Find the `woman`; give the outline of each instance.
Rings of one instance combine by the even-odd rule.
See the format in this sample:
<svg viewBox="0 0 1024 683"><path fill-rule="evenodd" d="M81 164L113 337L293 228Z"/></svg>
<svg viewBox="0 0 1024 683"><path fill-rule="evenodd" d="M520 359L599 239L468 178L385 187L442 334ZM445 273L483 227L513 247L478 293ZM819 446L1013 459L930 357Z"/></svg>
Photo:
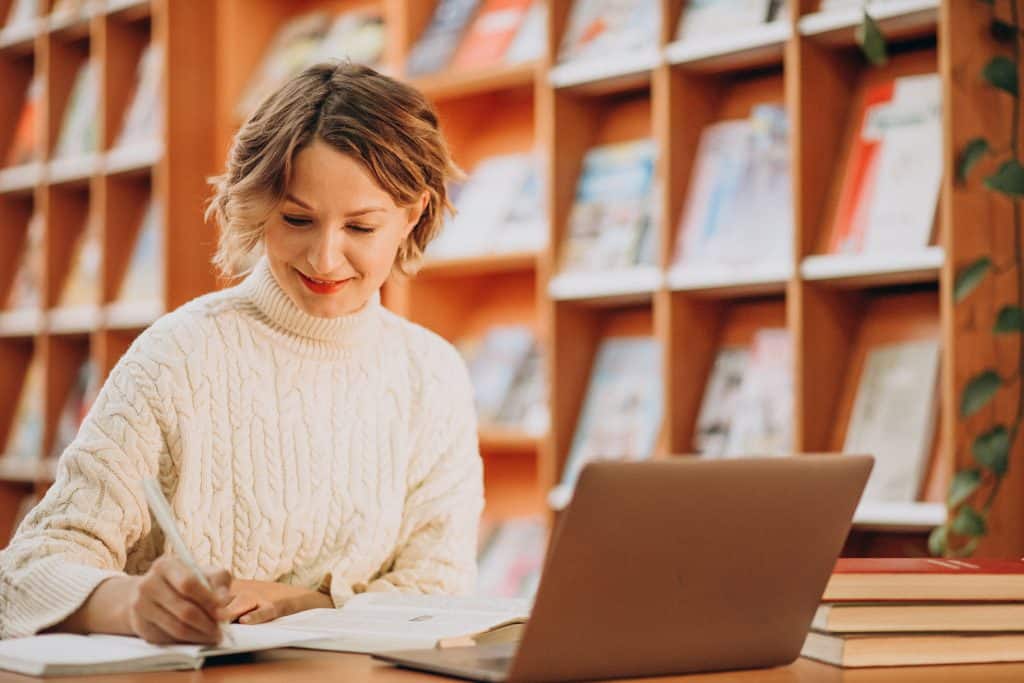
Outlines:
<svg viewBox="0 0 1024 683"><path fill-rule="evenodd" d="M56 482L0 555L0 637L16 637L44 630L133 634L152 642L218 642L218 621L257 623L307 608L337 606L361 591L467 592L475 581L475 541L484 496L471 387L464 365L453 347L437 336L382 309L377 292L394 269L407 270L437 233L448 202L444 183L456 173L432 109L415 90L364 67L346 64L312 66L269 97L238 133L209 210L222 228L216 264L229 275L259 255L242 284L201 297L159 320L140 336L117 364L75 439L60 459ZM157 477L196 561L210 567L208 591L179 561L164 553L168 545L150 516L140 481Z"/></svg>

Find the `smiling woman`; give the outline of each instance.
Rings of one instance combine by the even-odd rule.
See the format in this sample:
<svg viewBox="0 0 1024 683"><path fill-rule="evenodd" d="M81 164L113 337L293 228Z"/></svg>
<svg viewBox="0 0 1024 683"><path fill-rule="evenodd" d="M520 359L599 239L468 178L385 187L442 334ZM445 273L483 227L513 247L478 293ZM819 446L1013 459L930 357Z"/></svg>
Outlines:
<svg viewBox="0 0 1024 683"><path fill-rule="evenodd" d="M311 607L338 606L360 591L468 592L474 583L476 534L484 499L471 386L460 356L446 341L380 307L378 291L392 271L410 272L438 231L448 201L444 183L456 174L434 112L417 91L362 66L324 64L309 68L267 99L238 133L208 211L221 227L215 264L228 276L246 276L238 286L196 299L158 321L140 336L115 367L74 441L60 458L56 482L0 555L0 638L51 630L134 634L155 642L216 642L221 621L256 623ZM156 477L192 555L209 568L207 588L173 555L145 505L141 481Z"/></svg>

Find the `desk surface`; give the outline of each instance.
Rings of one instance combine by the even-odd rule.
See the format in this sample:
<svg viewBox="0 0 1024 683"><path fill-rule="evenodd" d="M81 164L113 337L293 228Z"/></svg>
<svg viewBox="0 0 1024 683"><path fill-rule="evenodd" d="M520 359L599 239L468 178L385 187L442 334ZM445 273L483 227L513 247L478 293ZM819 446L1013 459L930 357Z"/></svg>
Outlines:
<svg viewBox="0 0 1024 683"><path fill-rule="evenodd" d="M79 683L265 683L285 681L292 683L341 683L368 681L375 683L437 683L452 679L399 669L376 661L365 655L285 649L244 656L243 662L210 664L200 671L171 672L49 679ZM791 666L773 669L671 677L635 679L633 683L683 681L690 683L841 683L919 682L925 680L929 683L989 683L1001 681L1024 681L1024 663L1011 664L843 670L808 660L800 659ZM0 671L0 683L25 683L39 680Z"/></svg>

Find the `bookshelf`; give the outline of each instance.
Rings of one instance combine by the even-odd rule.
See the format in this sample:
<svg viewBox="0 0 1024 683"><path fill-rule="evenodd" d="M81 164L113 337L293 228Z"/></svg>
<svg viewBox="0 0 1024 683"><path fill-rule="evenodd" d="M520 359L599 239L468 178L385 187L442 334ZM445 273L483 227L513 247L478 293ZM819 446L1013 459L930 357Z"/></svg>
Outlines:
<svg viewBox="0 0 1024 683"><path fill-rule="evenodd" d="M819 0L790 0L788 13L769 24L697 40L675 40L684 0L652 0L661 11L661 27L648 48L627 58L561 65L556 60L573 0L549 0L544 54L529 63L436 73L413 80L436 105L457 162L468 171L490 155L537 150L542 154L550 239L543 250L428 261L415 279L395 279L385 287L384 304L453 341L496 324L524 323L537 333L547 359L551 429L541 438L494 428L481 428L489 519L548 512L545 496L564 468L599 342L608 336L652 335L660 344L664 371L664 420L654 457L674 457L693 452L697 414L716 354L722 346L749 344L758 328L787 328L793 344L792 449L801 452L839 451L867 347L882 341L924 337L942 340L939 422L930 471L919 502L859 509L847 554L922 554L929 529L942 520L945 486L980 423L955 420L959 392L977 369L1015 356L1007 341L996 346L971 325L972 315L990 315L1002 290L984 285L971 308L953 308L950 295L956 271L983 250L1010 243L1009 204L943 177L935 236L925 249L900 255L849 257L829 254L828 243L847 155L857 130L857 111L867 89L887 78L938 71L943 85L943 167L952 168L957 148L1009 119L1009 102L953 75L979 72L987 58L985 13L957 0L891 0L871 9L890 42L892 60L880 69L867 66L855 45L856 12L819 12ZM386 20L385 68L402 78L406 56L429 24L435 0L220 0L211 4L107 0L84 22L55 26L42 23L16 33L0 33L0 87L15 97L0 99L0 153L33 73L50 73L45 110L60 110L77 62L94 53L101 63L101 155L96 167L54 179L49 166L0 169L0 224L20 242L34 209L46 212L48 234L74 233L92 206L103 215L103 287L98 324L60 320L0 329L0 375L11 395L21 385L32 354L95 358L105 373L156 310L108 311L128 261L128 249L148 195L164 198L164 224L174 226L165 263L167 309L214 285L204 265L214 242L199 218L207 174L220 167L238 124L235 105L279 26L306 11L376 8ZM740 267L672 267L701 131L712 122L747 116L754 105L768 102L784 106L790 120L794 248L784 261ZM654 139L658 246L655 266L569 278L558 271L583 156L593 145L645 137ZM143 48L150 39L168 44L166 131L160 140L113 150L114 132L129 98L127 87ZM1007 481L983 555L1024 554L1024 478ZM0 472L0 525L15 495L44 481ZM48 412L67 388L73 362L50 360ZM0 253L0 295L12 280L16 256ZM52 240L46 257L54 274L67 256ZM972 228L981 214L1004 219L985 234ZM1017 403L1001 394L993 414L1012 413ZM8 432L11 411L0 411L0 436ZM39 143L50 150L53 120Z"/></svg>

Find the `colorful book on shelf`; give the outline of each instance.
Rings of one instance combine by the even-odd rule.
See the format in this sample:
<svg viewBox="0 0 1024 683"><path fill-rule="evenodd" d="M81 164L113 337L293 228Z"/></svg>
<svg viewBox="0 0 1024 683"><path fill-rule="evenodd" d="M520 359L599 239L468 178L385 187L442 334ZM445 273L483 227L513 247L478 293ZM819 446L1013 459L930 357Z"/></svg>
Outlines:
<svg viewBox="0 0 1024 683"><path fill-rule="evenodd" d="M149 43L141 54L136 71L136 79L131 102L125 113L115 147L119 147L151 142L159 138L163 125L161 86L163 77L163 52L157 44Z"/></svg>
<svg viewBox="0 0 1024 683"><path fill-rule="evenodd" d="M3 457L20 464L37 462L42 456L44 423L44 393L45 371L42 353L34 353L26 373L17 401Z"/></svg>
<svg viewBox="0 0 1024 683"><path fill-rule="evenodd" d="M101 253L100 222L98 213L90 212L85 224L74 245L69 269L58 302L58 307L98 306L101 296Z"/></svg>
<svg viewBox="0 0 1024 683"><path fill-rule="evenodd" d="M339 14L333 21L325 36L316 49L311 53L310 64L332 60L349 61L380 69L387 35L384 19L380 12L369 10L356 10Z"/></svg>
<svg viewBox="0 0 1024 683"><path fill-rule="evenodd" d="M544 53L546 37L547 7L545 0L534 0L520 26L513 40L504 55L504 61L509 64L513 64L540 59Z"/></svg>
<svg viewBox="0 0 1024 683"><path fill-rule="evenodd" d="M939 342L935 340L922 340L879 345L868 350L847 428L843 451L848 453L869 454L875 456L875 463L862 499L892 502L911 502L918 499L934 440L938 407Z"/></svg>
<svg viewBox="0 0 1024 683"><path fill-rule="evenodd" d="M811 631L808 635L801 652L802 656L842 667L917 666L947 664L975 664L1024 661L1024 634L1008 632L986 634L974 633L890 634L829 634Z"/></svg>
<svg viewBox="0 0 1024 683"><path fill-rule="evenodd" d="M24 101L15 126L13 138L5 162L5 166L10 167L18 166L39 160L38 128L41 109L41 102L45 82L43 78L34 76L27 87Z"/></svg>
<svg viewBox="0 0 1024 683"><path fill-rule="evenodd" d="M677 29L677 40L702 40L772 21L778 13L778 9L772 0L686 0L682 11Z"/></svg>
<svg viewBox="0 0 1024 683"><path fill-rule="evenodd" d="M793 225L788 120L784 108L773 103L754 106L748 119L720 121L704 129L698 147L685 207L679 224L675 264L698 266L712 264L737 266L766 261L784 263L791 259Z"/></svg>
<svg viewBox="0 0 1024 683"><path fill-rule="evenodd" d="M468 367L474 390L478 417L481 425L493 424L509 394L517 375L536 343L532 330L522 325L498 325L488 329L467 360Z"/></svg>
<svg viewBox="0 0 1024 683"><path fill-rule="evenodd" d="M117 297L117 301L139 303L164 302L164 256L162 214L160 202L151 198L147 203L129 263Z"/></svg>
<svg viewBox="0 0 1024 683"><path fill-rule="evenodd" d="M550 492L549 502L553 508L560 509L568 503L580 473L587 462L602 460L641 460L652 456L662 420L662 375L659 343L652 337L615 337L602 340L596 356L580 416L560 483Z"/></svg>
<svg viewBox="0 0 1024 683"><path fill-rule="evenodd" d="M504 520L496 525L484 539L478 559L477 595L485 597L532 599L536 591L545 555L547 542L547 526L542 517L523 517Z"/></svg>
<svg viewBox="0 0 1024 683"><path fill-rule="evenodd" d="M792 362L792 346L789 332L784 328L764 328L755 333L748 366L736 396L736 406L725 450L726 456L790 455L792 450L793 401Z"/></svg>
<svg viewBox="0 0 1024 683"><path fill-rule="evenodd" d="M550 416L547 402L546 379L545 367L539 344L534 343L524 362L519 369L495 420L497 424L532 436L539 437L547 433L549 428Z"/></svg>
<svg viewBox="0 0 1024 683"><path fill-rule="evenodd" d="M1024 560L914 558L841 558L837 562L821 599L825 602L1024 602Z"/></svg>
<svg viewBox="0 0 1024 683"><path fill-rule="evenodd" d="M655 0L574 0L559 50L558 63L576 61L603 60L653 46L658 44L660 21L660 3Z"/></svg>
<svg viewBox="0 0 1024 683"><path fill-rule="evenodd" d="M500 64L528 15L533 0L482 0L482 4L467 29L451 61L451 68L460 70L486 68Z"/></svg>
<svg viewBox="0 0 1024 683"><path fill-rule="evenodd" d="M97 149L97 130L99 90L98 64L95 58L88 58L80 67L77 73L65 107L59 136L54 152L55 158L69 158L89 154Z"/></svg>
<svg viewBox="0 0 1024 683"><path fill-rule="evenodd" d="M98 392L100 380L97 366L91 359L87 359L79 366L58 420L51 458L58 458L71 443L74 439Z"/></svg>
<svg viewBox="0 0 1024 683"><path fill-rule="evenodd" d="M905 253L923 249L931 242L943 169L942 155L941 80L937 73L897 78L869 89L865 94L859 127L846 161L829 246L829 253Z"/></svg>
<svg viewBox="0 0 1024 683"><path fill-rule="evenodd" d="M236 108L236 115L242 119L248 118L257 108L262 101L308 64L311 56L318 48L330 26L331 19L328 13L319 11L300 15L286 22L276 33L259 66L251 78Z"/></svg>
<svg viewBox="0 0 1024 683"><path fill-rule="evenodd" d="M587 152L583 160L563 251L562 270L591 272L625 269L646 263L640 259L646 232L655 230L653 217L655 144L649 139L594 147Z"/></svg>
<svg viewBox="0 0 1024 683"><path fill-rule="evenodd" d="M996 603L981 603L965 602L949 603L922 602L918 603L832 603L820 605L812 621L812 629L827 633L903 633L926 632L985 632L1008 631L1024 632L1024 602Z"/></svg>
<svg viewBox="0 0 1024 683"><path fill-rule="evenodd" d="M494 233L491 248L495 253L538 252L544 249L548 239L548 224L540 169L534 157L528 161L529 168L517 187L513 186L512 201L501 221L500 228Z"/></svg>
<svg viewBox="0 0 1024 683"><path fill-rule="evenodd" d="M15 276L9 292L5 308L11 310L38 309L42 304L42 293L44 262L44 220L42 214L37 211L32 214L28 224Z"/></svg>
<svg viewBox="0 0 1024 683"><path fill-rule="evenodd" d="M720 348L717 354L706 385L696 423L695 450L705 457L719 457L725 455L732 423L737 409L739 392L750 361L750 350L736 345Z"/></svg>
<svg viewBox="0 0 1024 683"><path fill-rule="evenodd" d="M51 19L63 21L73 21L85 16L87 11L93 3L92 0L56 0L53 5L50 14Z"/></svg>
<svg viewBox="0 0 1024 683"><path fill-rule="evenodd" d="M480 0L439 0L430 22L413 47L406 62L406 71L408 76L415 77L434 73L445 69L449 64L462 36L480 4Z"/></svg>
<svg viewBox="0 0 1024 683"><path fill-rule="evenodd" d="M13 0L10 6L3 25L4 29L22 26L42 16L44 4L43 0Z"/></svg>

